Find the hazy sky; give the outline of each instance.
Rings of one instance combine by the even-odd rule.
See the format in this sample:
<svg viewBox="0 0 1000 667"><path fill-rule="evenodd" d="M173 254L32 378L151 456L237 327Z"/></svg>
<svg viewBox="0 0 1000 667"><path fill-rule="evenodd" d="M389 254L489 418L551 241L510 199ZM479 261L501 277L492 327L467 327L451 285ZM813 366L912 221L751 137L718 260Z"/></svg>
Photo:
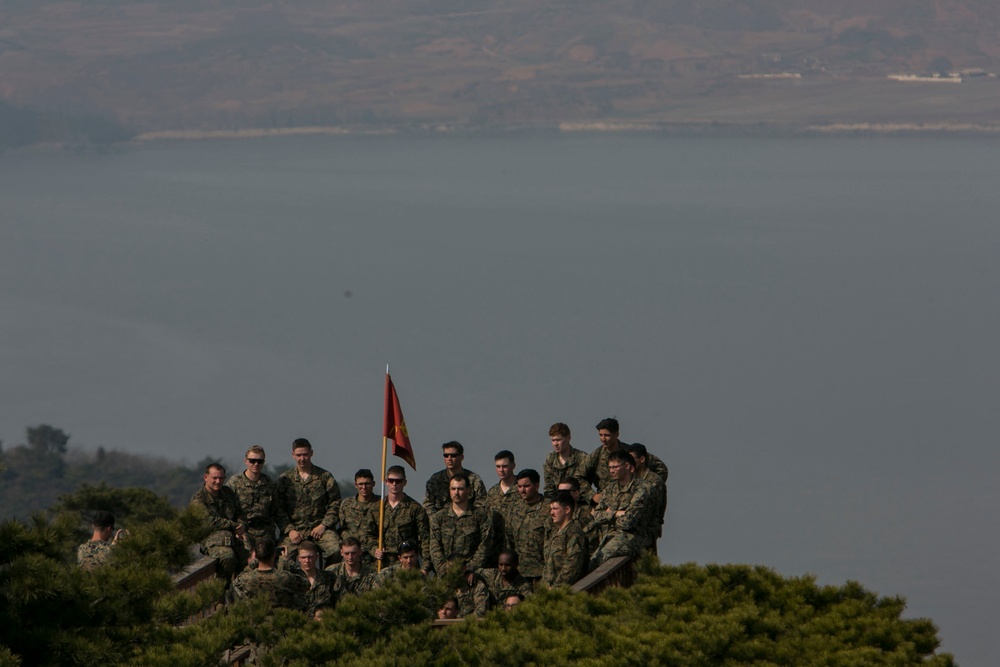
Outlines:
<svg viewBox="0 0 1000 667"><path fill-rule="evenodd" d="M665 561L764 563L787 575L815 574L823 584L855 579L879 593L906 595L911 615L933 617L948 650L965 666L993 663L996 579L1000 410L1000 278L996 144L967 140L794 140L523 136L490 139L310 139L160 145L104 155L0 154L0 437L8 447L22 441L25 426L45 422L64 428L77 446L117 448L195 461L212 454L236 463L249 443L265 445L271 462L289 461L292 438L311 438L318 463L346 479L359 467L378 468L385 363L390 362L418 458L408 491L420 497L426 476L441 467L440 443L455 438L466 444L467 466L492 481L492 455L512 448L521 467L541 468L551 422L569 422L575 446L589 451L598 445L594 424L617 414L625 441L641 441L670 465L668 521L660 553Z"/></svg>

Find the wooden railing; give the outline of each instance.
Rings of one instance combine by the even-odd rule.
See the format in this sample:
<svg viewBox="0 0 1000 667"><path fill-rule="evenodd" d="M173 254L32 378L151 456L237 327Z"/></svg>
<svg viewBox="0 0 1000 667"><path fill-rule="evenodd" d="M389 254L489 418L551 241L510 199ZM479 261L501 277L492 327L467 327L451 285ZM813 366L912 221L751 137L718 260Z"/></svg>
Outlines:
<svg viewBox="0 0 1000 667"><path fill-rule="evenodd" d="M174 576L175 587L180 591L192 591L200 585L217 578L215 559L203 555ZM179 625L183 626L189 625L212 615L217 610L218 605L214 604L189 617Z"/></svg>
<svg viewBox="0 0 1000 667"><path fill-rule="evenodd" d="M572 590L596 594L610 587L629 588L635 583L635 566L636 558L623 557L610 558L572 586Z"/></svg>

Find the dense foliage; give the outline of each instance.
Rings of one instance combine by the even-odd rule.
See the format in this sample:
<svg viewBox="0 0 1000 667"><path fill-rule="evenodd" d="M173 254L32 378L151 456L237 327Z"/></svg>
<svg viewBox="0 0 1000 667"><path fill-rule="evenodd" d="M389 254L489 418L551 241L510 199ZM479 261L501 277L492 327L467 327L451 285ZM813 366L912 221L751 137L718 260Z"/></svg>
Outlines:
<svg viewBox="0 0 1000 667"><path fill-rule="evenodd" d="M222 599L222 582L204 585L193 593L176 592L171 574L192 561L192 547L210 531L197 514L177 511L166 498L142 488L115 488L99 482L62 495L46 514L37 513L27 522L11 519L0 522L0 666L76 664L194 666L219 664L227 649L249 644L258 665L302 665L330 664L381 667L386 664L433 665L563 665L603 667L613 665L730 666L953 666L952 656L938 653L937 629L929 619L902 619L906 601L899 597L880 597L853 581L841 586L819 586L812 577L785 578L766 568L745 565L663 566L651 558L642 562L636 584L631 589L611 589L597 596L562 589L538 592L512 611L495 610L485 620L437 628L429 622L455 583L439 580L425 582L417 575L399 577L391 586L344 600L317 622L296 611L270 609L266 600L231 605L192 625L182 625L183 620ZM75 547L88 536L87 518L98 509L111 510L131 533L114 549L110 564L89 572L75 568ZM57 429L29 429L27 445L20 446L55 470L65 455L68 436ZM188 494L195 471L185 472ZM62 466L63 480L72 466Z"/></svg>

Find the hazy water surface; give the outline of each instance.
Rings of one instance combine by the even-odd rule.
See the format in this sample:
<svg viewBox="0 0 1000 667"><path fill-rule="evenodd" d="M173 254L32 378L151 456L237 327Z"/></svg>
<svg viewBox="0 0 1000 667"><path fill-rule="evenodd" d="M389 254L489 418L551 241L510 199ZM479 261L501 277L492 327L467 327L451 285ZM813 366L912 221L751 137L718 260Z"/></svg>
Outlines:
<svg viewBox="0 0 1000 667"><path fill-rule="evenodd" d="M846 140L674 139L651 136L563 137L538 135L487 139L355 138L154 145L105 156L0 155L0 439L20 443L25 425L47 422L64 428L76 443L201 460L208 452L236 463L251 442L267 446L272 461L287 460L293 437L308 436L317 448L316 462L347 478L359 467L378 468L384 366L389 361L418 456L408 491L419 498L426 477L440 466L439 443L456 438L467 445L467 466L492 480L492 454L509 447L522 467L541 468L551 422L569 422L577 448L597 447L593 426L604 416L618 415L624 441L641 441L670 464L668 524L660 552L666 562L762 562L786 574L815 573L824 584L856 579L880 593L907 595L911 614L932 616L948 649L964 666L994 663L998 541L1000 434L1000 242L997 144L960 140Z"/></svg>

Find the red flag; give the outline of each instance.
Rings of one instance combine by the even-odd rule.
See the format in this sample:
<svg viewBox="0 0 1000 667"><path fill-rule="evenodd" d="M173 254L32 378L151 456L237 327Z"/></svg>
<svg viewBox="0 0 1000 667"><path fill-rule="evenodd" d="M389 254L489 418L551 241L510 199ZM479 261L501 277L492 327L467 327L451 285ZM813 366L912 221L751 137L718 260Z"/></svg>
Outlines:
<svg viewBox="0 0 1000 667"><path fill-rule="evenodd" d="M415 461L407 430L396 391L390 377L387 372L385 390L385 412L383 433L384 437L393 441L393 455L401 458L408 463L410 467L416 470Z"/></svg>

